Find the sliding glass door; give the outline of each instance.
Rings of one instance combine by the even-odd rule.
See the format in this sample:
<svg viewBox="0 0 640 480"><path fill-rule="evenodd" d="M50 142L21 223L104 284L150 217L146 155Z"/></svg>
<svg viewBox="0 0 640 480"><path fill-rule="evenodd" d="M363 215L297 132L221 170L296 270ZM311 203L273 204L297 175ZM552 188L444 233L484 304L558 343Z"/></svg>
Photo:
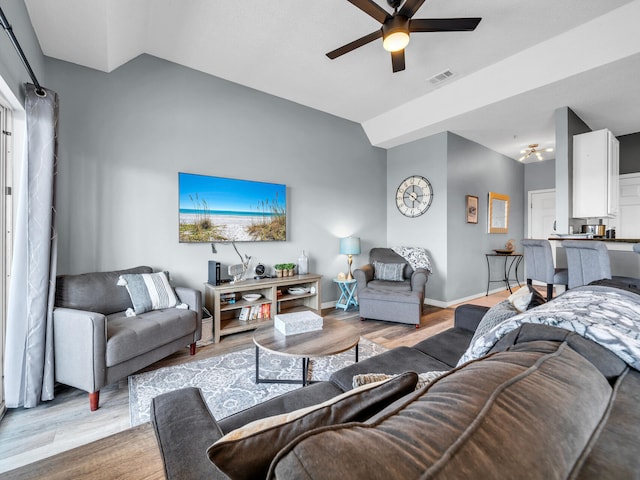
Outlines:
<svg viewBox="0 0 640 480"><path fill-rule="evenodd" d="M0 419L6 411L4 388L4 353L6 337L6 319L9 279L11 265L12 245L12 183L13 177L11 157L12 149L12 133L13 129L11 111L7 106L0 101L0 210L1 214L0 225L0 341L0 373L1 377L0 386Z"/></svg>

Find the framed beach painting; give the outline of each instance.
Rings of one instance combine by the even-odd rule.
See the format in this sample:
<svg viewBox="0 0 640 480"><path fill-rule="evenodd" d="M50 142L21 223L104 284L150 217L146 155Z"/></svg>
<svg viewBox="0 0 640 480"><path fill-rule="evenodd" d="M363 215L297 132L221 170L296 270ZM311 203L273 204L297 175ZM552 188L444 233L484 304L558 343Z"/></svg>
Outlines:
<svg viewBox="0 0 640 480"><path fill-rule="evenodd" d="M180 172L178 176L179 204L179 242L186 243L238 242L245 241L286 241L286 185L186 173Z"/></svg>

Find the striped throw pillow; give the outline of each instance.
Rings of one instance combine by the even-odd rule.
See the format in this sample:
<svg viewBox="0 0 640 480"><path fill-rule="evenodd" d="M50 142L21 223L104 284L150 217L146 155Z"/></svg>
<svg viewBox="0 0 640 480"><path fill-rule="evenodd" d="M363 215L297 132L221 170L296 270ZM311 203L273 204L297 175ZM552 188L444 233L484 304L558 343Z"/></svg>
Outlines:
<svg viewBox="0 0 640 480"><path fill-rule="evenodd" d="M168 275L164 272L158 272L149 274L124 274L119 277L118 285L126 287L131 299L133 305L133 309L127 309L127 316L133 316L153 310L176 307L179 302L174 291L169 282Z"/></svg>
<svg viewBox="0 0 640 480"><path fill-rule="evenodd" d="M374 261L374 280L399 281L404 281L403 274L406 263L385 263Z"/></svg>

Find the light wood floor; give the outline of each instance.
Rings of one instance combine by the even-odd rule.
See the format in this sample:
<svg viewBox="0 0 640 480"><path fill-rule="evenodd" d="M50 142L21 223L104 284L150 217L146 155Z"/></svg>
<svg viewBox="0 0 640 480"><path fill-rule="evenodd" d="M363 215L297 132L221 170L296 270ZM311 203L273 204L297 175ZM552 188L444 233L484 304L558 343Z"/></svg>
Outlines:
<svg viewBox="0 0 640 480"><path fill-rule="evenodd" d="M59 479L87 478L96 479L164 479L163 469L153 430L149 423L130 429L127 379L100 390L100 409L90 413L87 393L73 388L60 385L56 387L56 399L31 409L10 409L0 423L0 476L4 479L27 479L36 478ZM369 320L360 322L356 312L346 312L332 309L323 313L334 318L342 319L360 329L361 335L388 348L404 345L410 346L452 326L454 307L443 309L427 306L424 310L419 330L409 325ZM190 356L187 348L151 366L147 370L188 362L246 348L252 345L252 332L247 332L224 337L220 343L199 347L195 356ZM491 306L508 296L508 291L466 302Z"/></svg>

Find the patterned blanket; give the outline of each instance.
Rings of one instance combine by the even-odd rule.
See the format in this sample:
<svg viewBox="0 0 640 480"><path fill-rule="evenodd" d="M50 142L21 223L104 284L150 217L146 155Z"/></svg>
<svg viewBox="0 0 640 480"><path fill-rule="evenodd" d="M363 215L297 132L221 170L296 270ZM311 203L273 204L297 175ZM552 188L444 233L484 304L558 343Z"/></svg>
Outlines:
<svg viewBox="0 0 640 480"><path fill-rule="evenodd" d="M428 257L425 249L418 247L390 247L393 251L404 258L415 271L418 268L423 268L427 270L431 273L433 273L429 257Z"/></svg>
<svg viewBox="0 0 640 480"><path fill-rule="evenodd" d="M568 291L552 301L515 316L509 318L484 334L474 339L465 353L461 358L458 365L483 356L489 352L495 343L507 334L525 323L543 324L571 331L597 343L611 351L633 368L640 370L640 295L629 291L608 287L591 285L577 288Z"/></svg>

